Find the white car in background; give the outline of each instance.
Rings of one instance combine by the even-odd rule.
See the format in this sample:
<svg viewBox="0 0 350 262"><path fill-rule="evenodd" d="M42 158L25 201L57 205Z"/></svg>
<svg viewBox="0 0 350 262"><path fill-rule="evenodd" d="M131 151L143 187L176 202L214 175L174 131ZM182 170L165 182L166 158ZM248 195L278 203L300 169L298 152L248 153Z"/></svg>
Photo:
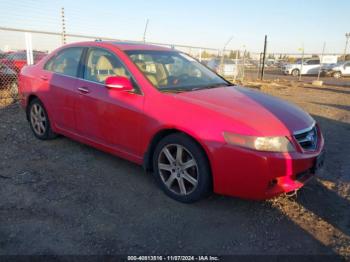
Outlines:
<svg viewBox="0 0 350 262"><path fill-rule="evenodd" d="M220 74L225 77L237 77L238 73L238 69L236 65L235 60L225 59L223 62L223 72L221 72L221 59L219 58L213 58L215 59L211 59L207 64L208 67L217 73Z"/></svg>
<svg viewBox="0 0 350 262"><path fill-rule="evenodd" d="M333 76L335 78L340 78L343 76L350 76L350 61L346 61L337 64L333 66L327 70L326 74L329 75Z"/></svg>
<svg viewBox="0 0 350 262"><path fill-rule="evenodd" d="M287 64L282 67L282 70L285 75L299 76L300 74L303 75L317 75L321 67L320 59L318 58L310 58L308 59L304 59L302 65L301 60L302 59L298 59L295 63L291 64Z"/></svg>

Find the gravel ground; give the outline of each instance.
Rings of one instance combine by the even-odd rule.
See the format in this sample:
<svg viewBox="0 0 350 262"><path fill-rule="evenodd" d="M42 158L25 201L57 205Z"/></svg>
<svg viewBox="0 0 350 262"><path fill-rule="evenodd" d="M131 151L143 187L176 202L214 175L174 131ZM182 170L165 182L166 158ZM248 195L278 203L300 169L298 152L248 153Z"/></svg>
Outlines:
<svg viewBox="0 0 350 262"><path fill-rule="evenodd" d="M36 140L32 134L21 109L15 104L0 110L0 255L29 254L77 254L81 255L98 254L215 254L338 254L350 256L350 89L342 87L320 87L291 85L281 82L256 85L264 91L296 103L314 116L320 124L326 138L327 158L323 170L293 198L283 196L269 201L257 202L215 195L197 203L189 205L177 203L164 195L157 187L150 174L145 173L141 167L63 137L47 142Z"/></svg>

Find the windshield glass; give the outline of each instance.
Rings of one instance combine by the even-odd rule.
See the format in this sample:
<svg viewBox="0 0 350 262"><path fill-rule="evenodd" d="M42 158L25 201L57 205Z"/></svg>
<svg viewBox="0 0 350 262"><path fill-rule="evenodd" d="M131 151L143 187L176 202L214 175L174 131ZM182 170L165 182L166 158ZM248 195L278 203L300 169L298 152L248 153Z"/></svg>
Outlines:
<svg viewBox="0 0 350 262"><path fill-rule="evenodd" d="M187 91L205 88L210 88L225 85L229 85L229 83L186 54L174 51L165 51L133 50L131 51L126 51L130 58L147 78L157 89L167 91Z"/></svg>

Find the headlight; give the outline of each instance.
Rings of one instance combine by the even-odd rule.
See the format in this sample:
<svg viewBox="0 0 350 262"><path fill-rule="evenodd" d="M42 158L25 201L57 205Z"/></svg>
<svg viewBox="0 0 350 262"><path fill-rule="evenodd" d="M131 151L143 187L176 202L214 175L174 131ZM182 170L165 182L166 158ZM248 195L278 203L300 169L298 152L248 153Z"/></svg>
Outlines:
<svg viewBox="0 0 350 262"><path fill-rule="evenodd" d="M291 143L288 138L283 136L279 137L265 137L247 136L235 134L227 132L224 132L224 138L227 143L233 145L240 146L259 151L278 152L290 152L294 151L293 145Z"/></svg>

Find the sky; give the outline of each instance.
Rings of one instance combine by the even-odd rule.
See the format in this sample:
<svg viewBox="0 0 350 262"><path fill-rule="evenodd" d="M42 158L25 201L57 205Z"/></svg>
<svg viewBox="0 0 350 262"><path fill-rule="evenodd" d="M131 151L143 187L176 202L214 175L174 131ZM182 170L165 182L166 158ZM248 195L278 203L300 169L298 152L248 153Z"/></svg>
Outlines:
<svg viewBox="0 0 350 262"><path fill-rule="evenodd" d="M276 53L297 53L303 45L306 53L321 53L324 42L326 42L326 53L343 53L345 45L345 33L350 31L350 0L203 0L175 0L171 1L163 0L113 0L93 1L83 0L25 0L19 1L0 0L0 26L59 32L61 31L61 7L65 7L65 13L67 33L72 33L131 40L142 40L146 20L150 19L146 37L146 41L210 47L222 49L227 40L233 36L232 41L228 44L227 49L240 49L244 48L252 52L261 52L263 48L264 34L268 35L268 51ZM18 37L0 30L0 49L4 46L5 42L24 41L22 36ZM60 40L40 39L35 43L39 45L46 41L58 41Z"/></svg>

